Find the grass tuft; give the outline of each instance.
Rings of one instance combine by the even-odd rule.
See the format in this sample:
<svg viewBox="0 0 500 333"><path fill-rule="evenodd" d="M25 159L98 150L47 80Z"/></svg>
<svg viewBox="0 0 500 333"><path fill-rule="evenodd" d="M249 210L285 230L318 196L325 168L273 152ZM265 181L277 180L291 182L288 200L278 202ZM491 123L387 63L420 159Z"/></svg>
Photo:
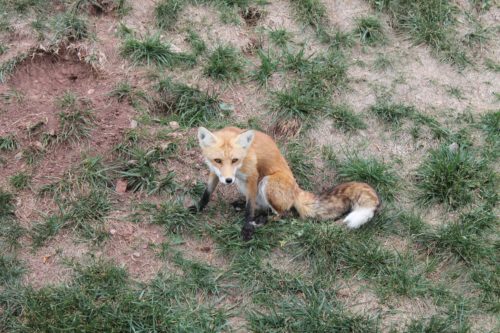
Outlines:
<svg viewBox="0 0 500 333"><path fill-rule="evenodd" d="M13 188L20 190L27 188L29 185L31 180L31 176L23 172L19 172L14 175L10 177L10 183Z"/></svg>
<svg viewBox="0 0 500 333"><path fill-rule="evenodd" d="M152 218L152 222L156 224L163 225L168 233L178 233L183 231L188 230L196 226L196 220L194 215L188 209L183 206L182 202L178 201L171 200L164 203L157 209Z"/></svg>
<svg viewBox="0 0 500 333"><path fill-rule="evenodd" d="M312 190L312 182L310 177L314 174L315 167L313 161L309 156L310 152L307 152L305 148L301 143L295 141L289 143L286 148L285 156L299 185L304 189L308 190Z"/></svg>
<svg viewBox="0 0 500 333"><path fill-rule="evenodd" d="M439 148L431 151L428 157L422 163L417 170L415 179L416 185L419 190L418 200L423 205L427 205L435 203L443 203L453 208L456 208L472 201L475 192L479 191L484 187L491 186L495 180L494 174L489 170L485 161L480 159L472 153L469 149L459 148L455 150L451 149L446 144Z"/></svg>
<svg viewBox="0 0 500 333"><path fill-rule="evenodd" d="M359 37L360 41L365 44L372 46L380 45L385 42L385 36L382 25L379 18L374 16L367 16L369 17L364 17L357 20L357 26L355 32Z"/></svg>
<svg viewBox="0 0 500 333"><path fill-rule="evenodd" d="M354 132L361 129L366 129L367 126L360 116L353 112L352 108L345 104L339 104L327 109L326 115L334 121L334 125L345 132Z"/></svg>
<svg viewBox="0 0 500 333"><path fill-rule="evenodd" d="M18 145L17 141L14 136L15 135L9 135L1 137L0 138L0 151L13 151L17 149L19 145Z"/></svg>
<svg viewBox="0 0 500 333"><path fill-rule="evenodd" d="M257 80L261 85L267 85L267 82L271 75L277 70L278 66L278 60L273 60L269 52L265 53L260 48L257 53L260 59L260 65L253 75L253 78Z"/></svg>
<svg viewBox="0 0 500 333"><path fill-rule="evenodd" d="M25 271L25 269L19 260L18 260L13 257L8 255L0 254L0 286L3 286L17 280L22 276ZM1 322L0 325L1 328Z"/></svg>
<svg viewBox="0 0 500 333"><path fill-rule="evenodd" d="M60 97L57 101L58 106L65 110L59 113L59 130L56 136L56 143L64 143L69 142L74 144L84 139L89 137L90 132L94 119L92 113L88 105L89 102L83 99L78 98L74 93L68 91Z"/></svg>
<svg viewBox="0 0 500 333"><path fill-rule="evenodd" d="M207 47L205 43L201 37L195 32L191 30L188 33L186 40L191 46L193 50L194 55L198 56L202 54L206 51Z"/></svg>
<svg viewBox="0 0 500 333"><path fill-rule="evenodd" d="M291 0L292 5L300 21L306 24L311 26L317 30L321 29L327 20L326 9L325 5L319 0Z"/></svg>
<svg viewBox="0 0 500 333"><path fill-rule="evenodd" d="M121 54L131 59L134 65L143 64L151 65L154 64L162 66L171 67L181 64L193 65L196 59L191 55L183 53L177 53L172 51L170 45L161 41L160 37L157 33L156 35L149 35L140 40L131 36L127 36L121 48Z"/></svg>
<svg viewBox="0 0 500 333"><path fill-rule="evenodd" d="M78 41L87 38L89 35L88 27L87 26L87 22L79 17L73 12L68 12L56 16L54 23L55 37L57 41L62 41L67 40L70 42Z"/></svg>
<svg viewBox="0 0 500 333"><path fill-rule="evenodd" d="M336 163L337 176L343 181L358 181L365 182L374 187L384 200L391 201L395 198L397 192L400 179L390 166L372 157L367 158L363 158L356 155L350 155L346 160Z"/></svg>
<svg viewBox="0 0 500 333"><path fill-rule="evenodd" d="M282 48L286 47L292 36L290 32L289 33L286 29L280 28L282 29L276 29L269 31L269 38L270 40L273 44Z"/></svg>
<svg viewBox="0 0 500 333"><path fill-rule="evenodd" d="M212 121L220 119L225 113L221 108L221 102L216 94L201 91L183 84L174 82L169 78L159 82L157 86L159 97L155 102L155 108L157 112L175 116L176 120L183 126L190 127L197 126Z"/></svg>
<svg viewBox="0 0 500 333"><path fill-rule="evenodd" d="M412 106L408 106L403 104L397 104L388 102L383 100L378 102L370 108L370 111L378 118L386 123L391 124L395 126L399 126L403 120L412 117L416 113L416 109Z"/></svg>
<svg viewBox="0 0 500 333"><path fill-rule="evenodd" d="M18 222L15 214L14 197L11 193L5 191L0 188L0 250L4 252L8 250L19 246L18 240L24 233L24 229L20 226Z"/></svg>
<svg viewBox="0 0 500 333"><path fill-rule="evenodd" d="M205 75L217 80L229 80L237 78L241 75L244 67L242 56L232 45L219 45L208 58L208 61L204 69Z"/></svg>
<svg viewBox="0 0 500 333"><path fill-rule="evenodd" d="M184 0L163 0L156 3L154 10L155 17L157 26L162 29L172 29L177 21L180 13L184 8L187 2Z"/></svg>

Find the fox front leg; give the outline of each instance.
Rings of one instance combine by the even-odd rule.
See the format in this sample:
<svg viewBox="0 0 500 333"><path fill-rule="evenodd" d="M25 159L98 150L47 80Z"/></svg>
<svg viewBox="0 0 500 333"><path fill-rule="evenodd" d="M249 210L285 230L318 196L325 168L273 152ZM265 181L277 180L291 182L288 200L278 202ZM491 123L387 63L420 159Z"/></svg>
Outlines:
<svg viewBox="0 0 500 333"><path fill-rule="evenodd" d="M219 180L215 173L211 172L208 179L207 186L198 204L199 205L194 205L189 208L193 212L200 212L205 208L209 201L211 195L216 188L219 182Z"/></svg>
<svg viewBox="0 0 500 333"><path fill-rule="evenodd" d="M256 200L257 192L257 180L248 180L247 185L247 196L245 214L245 221L241 232L243 240L247 241L251 239L255 231L256 226L255 217Z"/></svg>

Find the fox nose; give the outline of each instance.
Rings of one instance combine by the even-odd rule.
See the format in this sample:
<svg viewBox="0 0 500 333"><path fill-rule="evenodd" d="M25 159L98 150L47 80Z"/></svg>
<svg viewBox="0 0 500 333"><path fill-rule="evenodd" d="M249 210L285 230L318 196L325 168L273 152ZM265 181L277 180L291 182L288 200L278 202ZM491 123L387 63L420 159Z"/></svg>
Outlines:
<svg viewBox="0 0 500 333"><path fill-rule="evenodd" d="M225 180L226 184L231 184L233 181L233 179L231 178L226 178Z"/></svg>

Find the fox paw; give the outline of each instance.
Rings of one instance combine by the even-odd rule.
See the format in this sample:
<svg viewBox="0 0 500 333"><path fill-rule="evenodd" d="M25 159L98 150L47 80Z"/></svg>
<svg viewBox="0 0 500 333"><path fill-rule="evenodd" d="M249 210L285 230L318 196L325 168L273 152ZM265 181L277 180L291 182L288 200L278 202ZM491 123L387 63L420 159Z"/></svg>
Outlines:
<svg viewBox="0 0 500 333"><path fill-rule="evenodd" d="M255 231L255 227L253 224L247 223L243 226L241 233L242 237L244 241L248 241L251 240Z"/></svg>
<svg viewBox="0 0 500 333"><path fill-rule="evenodd" d="M243 211L241 210L245 209L246 203L244 200L237 200L231 203L231 204L233 208L237 211Z"/></svg>

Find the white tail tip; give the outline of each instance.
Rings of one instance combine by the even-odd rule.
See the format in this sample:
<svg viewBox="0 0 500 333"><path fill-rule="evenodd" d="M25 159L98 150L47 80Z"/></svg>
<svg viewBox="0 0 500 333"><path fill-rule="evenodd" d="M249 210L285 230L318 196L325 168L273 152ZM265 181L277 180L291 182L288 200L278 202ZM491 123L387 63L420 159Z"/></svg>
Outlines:
<svg viewBox="0 0 500 333"><path fill-rule="evenodd" d="M356 229L366 223L374 216L375 208L362 208L360 207L350 212L344 219L344 223L346 223L348 228L352 229Z"/></svg>

